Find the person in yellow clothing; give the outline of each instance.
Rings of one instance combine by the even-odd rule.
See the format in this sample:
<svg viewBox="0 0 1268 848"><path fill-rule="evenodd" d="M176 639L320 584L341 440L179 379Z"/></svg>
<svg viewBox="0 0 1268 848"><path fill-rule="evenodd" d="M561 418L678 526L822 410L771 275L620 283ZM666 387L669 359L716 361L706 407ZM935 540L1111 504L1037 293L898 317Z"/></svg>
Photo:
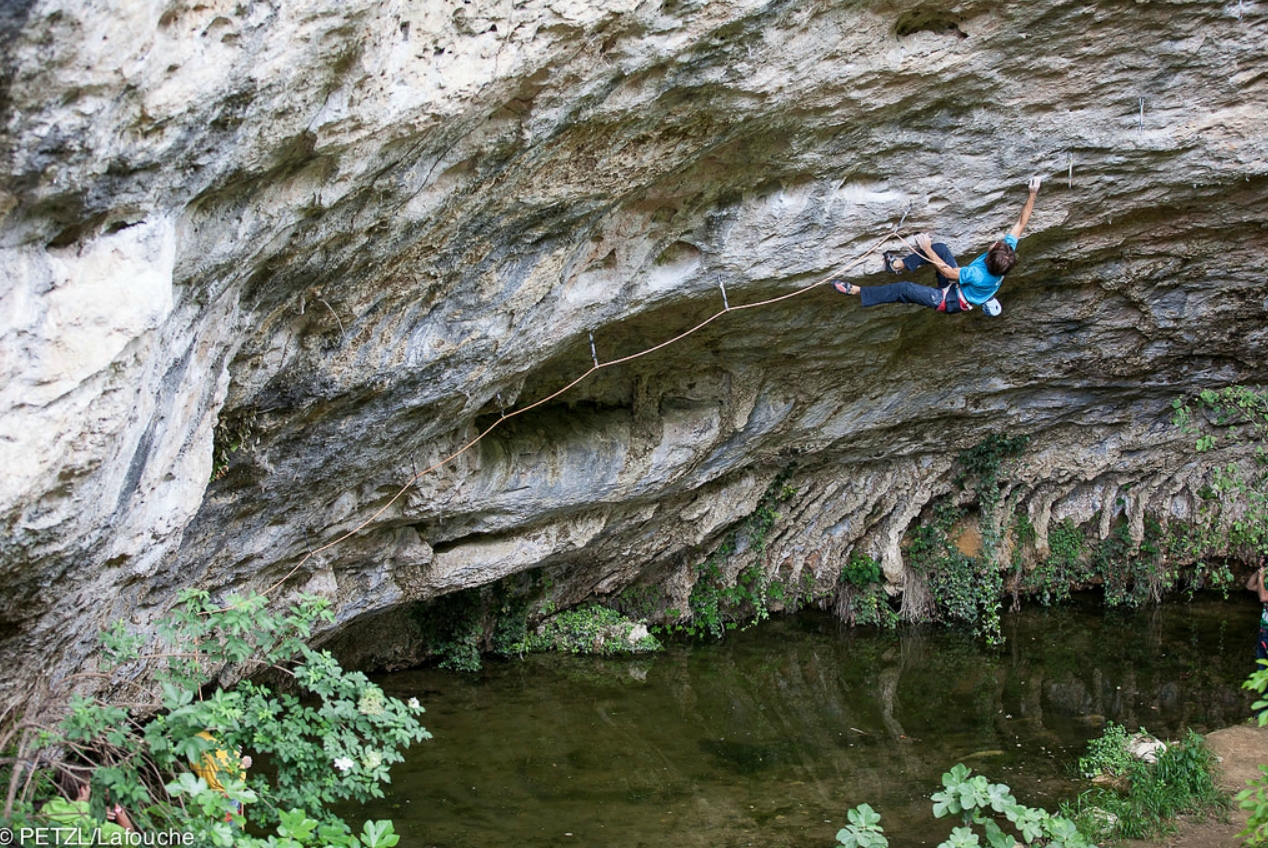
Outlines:
<svg viewBox="0 0 1268 848"><path fill-rule="evenodd" d="M230 753L222 748L216 747L203 753L200 761L191 765L191 770L206 782L209 788L217 792L226 793L220 778L223 774L230 778L244 779L246 770L252 766L252 758L239 752ZM242 814L242 804L233 800L226 815L226 821L234 814ZM217 741L209 730L203 730L196 735L216 745Z"/></svg>
<svg viewBox="0 0 1268 848"><path fill-rule="evenodd" d="M88 779L65 767L57 770L56 781L63 797L51 799L41 807L39 816L52 831L55 845L84 845L99 844L124 844L119 839L122 835L136 830L124 808L117 804L107 809L107 822L100 822L93 818L90 807L91 785Z"/></svg>

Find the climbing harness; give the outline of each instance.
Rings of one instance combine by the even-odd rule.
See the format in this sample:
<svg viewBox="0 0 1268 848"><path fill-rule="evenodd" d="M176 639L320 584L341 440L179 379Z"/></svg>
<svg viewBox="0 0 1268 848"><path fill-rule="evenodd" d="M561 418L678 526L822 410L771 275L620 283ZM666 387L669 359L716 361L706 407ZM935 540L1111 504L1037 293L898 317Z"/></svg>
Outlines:
<svg viewBox="0 0 1268 848"><path fill-rule="evenodd" d="M574 388L599 370L630 362L674 344L700 330L718 318L729 313L767 306L799 296L812 290L857 266L893 238L910 247L898 234L899 226L895 227L849 262L839 267L827 276L790 293L760 301L733 306L728 303L726 288L722 284L723 309L682 333L642 351L609 361L599 361L593 331L588 332L593 365L578 377L553 393L525 406L509 411L502 409L500 417L473 438L451 454L416 473L404 483L398 491L372 514L353 528L315 549L310 549L285 575L262 593L267 596L283 585L312 558L354 536L374 522L403 497L419 479L459 457L475 446L505 421L548 403Z"/></svg>
<svg viewBox="0 0 1268 848"><path fill-rule="evenodd" d="M967 301L960 289L959 284L953 283L941 290L941 298L939 303L936 308L936 311L944 313L948 311L947 303L949 294L953 289L958 303L959 309L951 312L960 311L969 311L973 309L973 305Z"/></svg>

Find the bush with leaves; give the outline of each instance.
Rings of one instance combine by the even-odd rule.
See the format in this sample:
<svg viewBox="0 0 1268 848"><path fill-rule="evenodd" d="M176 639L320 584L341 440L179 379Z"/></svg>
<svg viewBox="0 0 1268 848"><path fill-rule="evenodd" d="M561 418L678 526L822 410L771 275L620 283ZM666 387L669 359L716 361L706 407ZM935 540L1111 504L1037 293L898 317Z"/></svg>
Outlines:
<svg viewBox="0 0 1268 848"><path fill-rule="evenodd" d="M1247 788L1237 795L1237 800L1240 807L1249 813L1247 827L1240 835L1246 838L1248 845L1268 845L1268 766L1259 765L1259 776L1248 781ZM1268 661L1260 660L1258 670L1251 674L1243 684L1243 688L1257 693L1260 697L1251 705L1260 728L1268 724L1268 698L1264 697L1268 689Z"/></svg>
<svg viewBox="0 0 1268 848"><path fill-rule="evenodd" d="M1218 788L1214 780L1215 757L1199 734L1189 731L1185 738L1168 744L1152 762L1133 756L1127 748L1131 740L1120 726L1111 725L1103 736L1090 745L1088 756L1080 759L1080 770L1087 776L1105 774L1121 778L1107 787L1097 786L1082 793L1073 802L1063 805L1063 810L1089 838L1111 840L1152 838L1173 831L1175 819L1183 815L1202 816L1226 811L1229 806L1228 795Z"/></svg>
<svg viewBox="0 0 1268 848"><path fill-rule="evenodd" d="M1136 760L1129 752L1130 736L1124 727L1113 722L1108 722L1101 736L1089 741L1087 754L1079 758L1078 763L1079 774L1087 778L1094 778L1101 775L1118 776L1127 776Z"/></svg>
<svg viewBox="0 0 1268 848"><path fill-rule="evenodd" d="M839 844L845 848L888 848L888 840L883 834L883 829L880 825L881 816L865 803L847 812L848 825L838 831L836 838Z"/></svg>
<svg viewBox="0 0 1268 848"><path fill-rule="evenodd" d="M855 551L842 568L839 577L839 613L846 622L855 625L877 625L893 629L901 617L889 605L881 563L875 559Z"/></svg>
<svg viewBox="0 0 1268 848"><path fill-rule="evenodd" d="M1216 463L1211 466L1209 482L1198 493L1198 513L1189 534L1183 540L1187 553L1198 559L1198 579L1216 588L1225 588L1233 581L1226 565L1207 563L1206 558L1229 551L1268 553L1268 393L1262 389L1235 385L1219 390L1205 389L1189 402L1178 398L1173 404L1173 423L1194 439L1196 453L1207 454L1226 446L1243 449L1249 456L1249 461Z"/></svg>
<svg viewBox="0 0 1268 848"><path fill-rule="evenodd" d="M22 722L17 758L9 769L10 789L5 818L38 824L43 780L31 779L65 757L91 770L95 796L126 806L139 829L193 833L195 844L218 846L347 846L351 848L388 848L398 842L390 822L367 822L359 836L331 809L336 803L382 797L391 765L402 760L401 749L431 736L420 724L421 704L390 697L361 673L344 671L330 654L306 645L315 623L331 618L325 601L307 596L283 613L270 608L264 596L233 597L216 604L205 591L187 590L180 595L179 606L157 626L157 644L142 655L143 640L119 624L102 636L103 672L118 691L128 691L127 705L78 695L66 700L63 720L52 726ZM248 776L229 764L218 767L219 792L191 770L192 764L228 751L244 751L267 762ZM266 669L288 678L294 695L248 680L227 688L215 688L214 680L249 676ZM225 816L233 801L247 805L245 815ZM268 827L277 835L253 835ZM244 831L245 818L252 822L252 833Z"/></svg>
<svg viewBox="0 0 1268 848"><path fill-rule="evenodd" d="M943 789L932 796L934 815L938 818L956 816L961 822L937 848L969 848L983 844L975 828L981 828L989 848L1012 848L1017 842L1047 848L1093 848L1068 818L1052 815L1040 808L1031 808L1019 803L1006 785L989 782L983 775L974 776L966 766L958 764L942 777ZM879 824L880 816L864 803L848 812L847 817L850 824L837 833L838 842L846 848L886 848L888 843ZM1010 823L1016 835L1006 832L1000 820Z"/></svg>
<svg viewBox="0 0 1268 848"><path fill-rule="evenodd" d="M943 500L935 506L929 519L917 525L906 548L907 559L913 571L922 578L933 600L935 616L947 621L958 621L973 625L990 645L1002 644L1001 620L1000 616L1003 581L1002 573L993 560L968 556L959 550L949 535L953 527L964 514L950 500Z"/></svg>
<svg viewBox="0 0 1268 848"><path fill-rule="evenodd" d="M535 633L529 634L517 647L519 652L556 651L579 654L616 655L660 650L661 646L658 640L648 632L645 622L637 622L610 608L596 604L589 604L561 612L546 620Z"/></svg>
<svg viewBox="0 0 1268 848"><path fill-rule="evenodd" d="M665 626L666 633L682 632L695 637L720 639L743 622L750 626L769 618L772 601L783 603L790 600L787 586L767 572L765 565L769 537L780 517L777 506L795 495L797 490L786 483L796 468L793 462L775 477L759 499L755 507L706 559L695 566L695 578L685 614L671 610L666 612L670 619L682 614L681 621ZM752 562L732 574L730 563L732 558L741 555L748 557Z"/></svg>

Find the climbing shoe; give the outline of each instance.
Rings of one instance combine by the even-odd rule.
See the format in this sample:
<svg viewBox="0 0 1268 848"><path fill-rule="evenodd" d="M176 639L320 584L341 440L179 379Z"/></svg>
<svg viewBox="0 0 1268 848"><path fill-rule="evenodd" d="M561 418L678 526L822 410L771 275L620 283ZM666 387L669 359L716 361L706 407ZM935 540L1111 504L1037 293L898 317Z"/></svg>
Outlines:
<svg viewBox="0 0 1268 848"><path fill-rule="evenodd" d="M883 258L885 271L891 274L898 275L900 272L894 269L894 263L902 258L898 253L891 251L884 251Z"/></svg>
<svg viewBox="0 0 1268 848"><path fill-rule="evenodd" d="M861 290L859 287L852 284L846 280L839 278L832 278L830 281L835 289L840 293L853 296L859 294Z"/></svg>

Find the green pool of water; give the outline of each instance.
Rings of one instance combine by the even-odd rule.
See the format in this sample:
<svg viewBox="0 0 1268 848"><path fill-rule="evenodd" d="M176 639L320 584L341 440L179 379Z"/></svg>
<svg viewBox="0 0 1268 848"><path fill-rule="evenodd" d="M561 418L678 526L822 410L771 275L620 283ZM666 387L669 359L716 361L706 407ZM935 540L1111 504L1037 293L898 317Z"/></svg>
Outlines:
<svg viewBox="0 0 1268 848"><path fill-rule="evenodd" d="M391 695L422 700L433 739L414 747L395 770L386 797L349 817L392 818L407 847L486 848L493 846L832 846L849 808L867 801L879 812L893 848L939 844L952 825L932 818L929 799L945 770L958 762L1012 787L1021 802L1051 809L1078 792L1074 764L1106 720L1166 736L1190 727L1201 733L1246 720L1251 699L1239 684L1253 668L1258 605L1249 596L1173 603L1139 612L1103 611L1098 604L1077 602L1049 610L1035 608L1004 616L1005 647L995 650L952 628L920 627L895 633L844 629L822 612L779 617L714 644L672 644L659 654L628 659L543 655L489 663L476 675L423 668L377 677Z"/></svg>

